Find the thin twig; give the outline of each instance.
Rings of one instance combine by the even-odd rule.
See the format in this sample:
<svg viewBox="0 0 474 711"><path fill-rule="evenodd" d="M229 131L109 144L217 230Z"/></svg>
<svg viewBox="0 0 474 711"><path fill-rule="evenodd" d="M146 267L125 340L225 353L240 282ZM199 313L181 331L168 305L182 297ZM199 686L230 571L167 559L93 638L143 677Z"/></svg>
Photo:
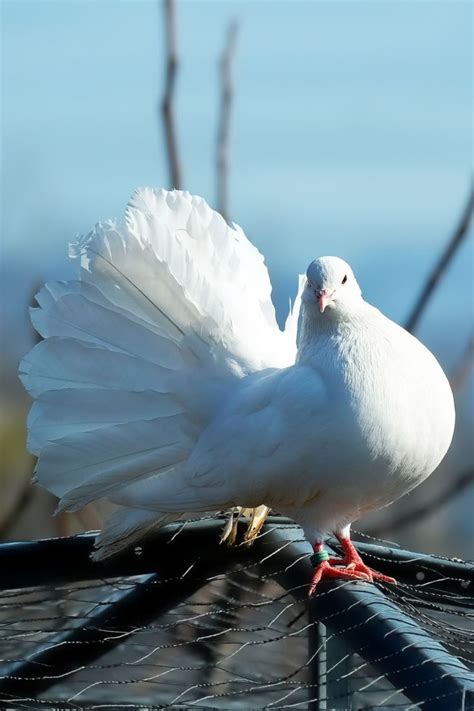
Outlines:
<svg viewBox="0 0 474 711"><path fill-rule="evenodd" d="M460 220L444 251L429 276L406 322L405 327L410 333L414 331L423 312L438 283L448 267L451 261L467 234L474 207L474 192L471 184L467 201Z"/></svg>
<svg viewBox="0 0 474 711"><path fill-rule="evenodd" d="M181 166L178 154L173 102L176 76L178 65L176 38L175 7L175 0L164 0L166 63L166 69L165 88L161 108L164 126L171 187L180 190L182 186L182 175Z"/></svg>
<svg viewBox="0 0 474 711"><path fill-rule="evenodd" d="M229 220L228 188L229 170L229 152L230 122L233 94L232 65L235 54L238 31L238 24L237 20L232 20L228 28L226 44L220 59L220 79L221 91L220 110L217 137L217 206L219 211L225 219Z"/></svg>
<svg viewBox="0 0 474 711"><path fill-rule="evenodd" d="M470 338L463 354L459 362L453 370L450 377L450 381L453 392L459 392L464 385L469 375L474 364L474 332Z"/></svg>
<svg viewBox="0 0 474 711"><path fill-rule="evenodd" d="M418 523L427 516L431 516L453 499L474 483L474 469L469 469L454 479L453 484L438 494L428 502L424 501L419 507L413 509L390 521L385 522L370 528L369 534L379 536L391 532L402 529L413 524Z"/></svg>

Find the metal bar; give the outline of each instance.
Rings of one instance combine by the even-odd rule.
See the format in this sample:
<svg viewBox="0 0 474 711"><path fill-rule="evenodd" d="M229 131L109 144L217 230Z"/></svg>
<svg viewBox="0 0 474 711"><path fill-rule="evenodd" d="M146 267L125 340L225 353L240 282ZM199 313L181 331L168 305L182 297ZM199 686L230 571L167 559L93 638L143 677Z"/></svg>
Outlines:
<svg viewBox="0 0 474 711"><path fill-rule="evenodd" d="M315 616L313 606L308 611L309 621L311 626L308 630L308 657L309 661L308 666L309 677L308 692L308 711L326 711L327 707L326 698L327 689L326 658L326 630L325 626L318 622Z"/></svg>
<svg viewBox="0 0 474 711"><path fill-rule="evenodd" d="M33 565L38 584L129 575L136 575L157 567L162 575L156 581L172 578L168 583L156 586L162 596L148 586L147 604L140 595L126 599L112 614L111 621L118 627L126 620L129 625L148 615L155 617L206 583L207 576L222 573L237 562L258 564L260 575L273 577L296 599L305 599L312 570L308 557L308 544L298 540L300 533L297 528L292 529L293 541L287 526L272 526L252 547L242 546L230 548L218 545L217 532L221 525L219 520L188 525L170 542L170 530L176 532L176 526L144 543L142 554L129 553L110 563L94 563L88 559L94 534L68 539L45 541L38 544L9 544L3 547L0 565L6 579L2 587L19 587L25 579L32 585L31 575L26 575L23 566ZM414 703L424 702L424 709L436 711L448 708L458 708L457 701L463 698L466 709L474 698L474 684L472 675L458 659L449 655L441 645L373 585L361 582L351 583L335 583L321 585L316 596L309 601L312 619L325 625L332 634L340 635L347 645L380 673L385 676ZM82 634L93 635L92 644L83 645L94 650L94 657L104 652L103 637L111 631L86 629ZM56 670L70 667L72 662L63 651L52 659ZM35 677L28 688L30 692L38 688L44 689L55 681ZM27 664L42 662L48 652L40 649L39 655L29 660ZM78 666L75 645L73 665ZM13 682L14 686L24 692L22 684ZM195 566L188 574L180 578L190 566ZM4 679L4 685L12 684L11 679Z"/></svg>
<svg viewBox="0 0 474 711"><path fill-rule="evenodd" d="M137 584L132 590L115 597L109 604L100 607L99 612L89 616L86 622L77 628L56 634L44 645L40 645L26 661L22 660L11 664L1 669L0 684L0 694L13 697L20 696L35 697L86 664L105 653L124 640L123 628L135 624L144 624L156 614L157 606L164 612L177 602L170 597L171 591L180 596L190 595L189 582L183 582L180 586L160 587L154 583L159 583L158 576L148 576L147 580ZM114 629L121 629L120 637L114 638ZM66 645L74 643L72 652Z"/></svg>
<svg viewBox="0 0 474 711"><path fill-rule="evenodd" d="M327 689L327 705L329 709L341 707L341 702L344 706L345 711L350 711L353 707L350 691L350 655L351 651L348 647L343 637L339 635L330 635L326 642L326 655L327 673L326 677Z"/></svg>
<svg viewBox="0 0 474 711"><path fill-rule="evenodd" d="M372 585L361 583L337 586L333 582L330 586L322 585L320 591L310 603L318 608L318 613L333 633L341 637L350 650L355 651L380 674L384 676L413 703L423 703L423 709L442 711L460 708L463 698L468 709L474 700L474 678L471 672L455 657L448 654L442 645L403 612L379 590Z"/></svg>
<svg viewBox="0 0 474 711"><path fill-rule="evenodd" d="M35 697L83 666L125 641L124 629L133 631L168 611L187 599L204 585L208 577L226 572L236 562L247 564L254 559L249 547L233 549L230 556L223 547L215 547L211 555L205 554L197 559L193 550L185 546L189 536L184 536L184 545L179 535L172 544L166 556L159 556L159 549L155 549L155 555L160 561L160 575L149 575L145 581L137 581L132 590L115 594L114 599L87 618L81 626L55 635L37 649L27 660L12 664L0 671L0 694ZM79 555L78 566L83 569L78 573L81 577L88 569L88 558L83 558L84 553L91 549L85 545L91 543L90 537L81 536L75 551ZM88 572L89 577L96 577ZM68 647L69 642L75 643Z"/></svg>
<svg viewBox="0 0 474 711"><path fill-rule="evenodd" d="M413 703L422 703L425 711L444 711L448 709L467 709L474 705L474 676L461 661L449 654L441 644L432 637L373 584L362 582L334 582L320 584L315 596L308 601L311 609L310 615L328 628L331 634L338 634L352 652L356 652L381 675L385 677ZM275 577L285 586L285 566L290 575L294 594L299 590L301 596L306 590L313 569L307 558L300 558L305 549L303 545L295 543L292 547L283 548L278 555L278 565L284 567ZM276 531L267 537L267 545L283 539L280 534ZM327 700L331 709L331 699Z"/></svg>
<svg viewBox="0 0 474 711"><path fill-rule="evenodd" d="M164 527L141 543L139 555L133 549L102 562L95 562L90 559L95 533L87 533L72 537L25 542L6 543L0 545L0 589L6 589L72 582L82 580L154 573L165 565L169 554L173 556L191 548L194 556L200 556L209 544L222 554L230 549L226 546L218 546L217 542L223 523L222 517L185 524L174 524ZM364 543L355 543L358 549L376 569L403 582L436 583L437 589L464 595L474 593L474 564L458 560L454 560L393 548ZM276 516L269 519L263 530L264 535L261 540L274 528L293 537L302 531L291 520ZM181 533L175 538L172 548L165 546L181 528ZM331 539L331 547L338 551L338 542ZM239 535L244 533L245 522L240 522Z"/></svg>
<svg viewBox="0 0 474 711"><path fill-rule="evenodd" d="M436 583L436 587L448 593L455 593L465 595L474 595L474 564L457 559L450 559L432 555L379 545L356 542L356 547L369 565L383 573L392 576L400 582L415 583ZM334 550L341 551L339 544L335 539L330 539L329 543Z"/></svg>
<svg viewBox="0 0 474 711"><path fill-rule="evenodd" d="M141 575L167 571L170 566L174 569L178 561L187 561L188 565L208 556L208 546L212 546L212 554L219 559L225 557L228 547L218 545L222 522L215 520L204 520L183 526L178 524L165 527L142 542L138 548L131 549L103 561L94 561L90 558L96 533L94 532L68 537L27 542L9 543L0 545L0 568L1 572L0 589L8 589L47 585L64 584L85 580ZM243 551L239 546L236 551Z"/></svg>

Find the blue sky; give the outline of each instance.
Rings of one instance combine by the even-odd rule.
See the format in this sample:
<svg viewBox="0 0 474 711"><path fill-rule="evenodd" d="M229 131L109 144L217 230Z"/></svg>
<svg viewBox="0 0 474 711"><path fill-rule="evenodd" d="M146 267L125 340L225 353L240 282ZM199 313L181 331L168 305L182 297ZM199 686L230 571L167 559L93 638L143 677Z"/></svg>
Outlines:
<svg viewBox="0 0 474 711"><path fill-rule="evenodd" d="M218 97L217 62L229 20L237 16L241 25L235 67L235 108L232 119L231 214L266 256L275 286L275 300L281 318L297 275L318 254L337 254L351 261L368 298L397 320L404 319L425 276L457 220L466 195L472 159L471 3L381 1L367 2L207 2L178 0L178 43L181 66L178 80L177 123L186 187L215 202L214 151ZM34 282L70 274L66 246L76 233L87 231L97 219L121 214L130 192L139 184L169 186L161 129L156 112L164 77L162 10L159 2L101 0L85 1L3 0L2 5L2 141L3 263L13 288L6 289L7 316L25 307ZM462 350L472 312L472 254L465 245L421 329L435 347L443 348L447 335L438 328L440 316L449 318L453 347L443 349L448 360ZM26 319L15 320L14 351L22 351L27 335ZM444 293L454 290L462 308L453 310Z"/></svg>
<svg viewBox="0 0 474 711"><path fill-rule="evenodd" d="M472 165L472 4L467 1L410 0L249 2L177 0L180 67L177 89L177 124L186 188L215 203L214 150L218 101L217 62L230 18L238 17L241 26L235 65L235 104L232 119L231 214L265 255L272 277L277 313L282 321L298 275L316 255L335 254L351 261L366 298L394 319L403 323L422 284L457 221L466 198ZM162 6L156 0L0 0L2 15L2 145L0 311L2 369L6 375L6 395L18 399L23 395L14 373L15 364L33 342L26 309L42 280L73 277L75 266L67 261L67 246L77 233L87 232L97 219L121 215L131 190L142 184L170 187L157 107L164 79ZM473 237L462 246L417 331L449 373L467 344L473 325ZM422 546L459 554L460 536L472 534L472 500L467 496L455 501L430 527L424 521ZM450 473L472 462L473 372L469 385L457 397L458 422L456 440L442 469ZM445 543L450 526L456 529L454 551Z"/></svg>

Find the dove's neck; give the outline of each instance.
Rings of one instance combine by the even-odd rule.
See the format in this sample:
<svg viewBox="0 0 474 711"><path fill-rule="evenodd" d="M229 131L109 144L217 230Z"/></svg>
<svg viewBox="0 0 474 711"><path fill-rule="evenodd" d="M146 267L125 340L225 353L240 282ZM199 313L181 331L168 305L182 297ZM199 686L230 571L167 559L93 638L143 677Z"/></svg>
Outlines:
<svg viewBox="0 0 474 711"><path fill-rule="evenodd" d="M340 346L351 341L353 336L359 329L362 321L367 321L367 317L373 316L372 312L379 313L362 299L352 311L339 312L333 311L320 314L317 309L303 305L300 314L297 342L298 347L297 362L309 364L316 359L320 366L326 352L332 361Z"/></svg>

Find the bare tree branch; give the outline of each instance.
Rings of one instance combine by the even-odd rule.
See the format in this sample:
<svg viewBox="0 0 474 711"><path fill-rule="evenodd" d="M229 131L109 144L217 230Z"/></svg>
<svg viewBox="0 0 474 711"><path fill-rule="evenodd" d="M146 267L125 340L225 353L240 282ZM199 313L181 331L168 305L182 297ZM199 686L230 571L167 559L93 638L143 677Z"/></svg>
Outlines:
<svg viewBox="0 0 474 711"><path fill-rule="evenodd" d="M178 65L176 38L175 7L175 0L164 0L165 31L166 51L166 70L165 89L161 105L161 109L165 132L165 140L167 151L171 188L181 189L182 185L182 175L181 166L178 154L173 101L174 95L176 74Z"/></svg>
<svg viewBox="0 0 474 711"><path fill-rule="evenodd" d="M405 327L410 333L414 331L423 312L438 283L446 270L455 254L468 232L474 206L474 193L471 185L466 205L463 210L461 218L443 253L434 267L421 291L421 292L406 322Z"/></svg>
<svg viewBox="0 0 474 711"><path fill-rule="evenodd" d="M407 321L405 327L409 332L413 332L439 282L447 269L463 240L467 236L474 207L474 192L471 184L467 201L458 224L445 249L426 281ZM400 529L418 522L426 516L430 516L458 495L474 482L474 470L470 469L455 479L453 484L446 489L440 492L430 501L392 520L371 529L370 533L380 535ZM461 360L454 370L450 379L453 391L460 390L469 374L472 364L474 352L474 336L471 336Z"/></svg>
<svg viewBox="0 0 474 711"><path fill-rule="evenodd" d="M369 533L372 535L380 536L406 527L419 522L427 516L431 516L453 499L474 483L474 469L469 469L456 478L452 484L447 488L440 492L429 501L423 502L420 506L409 511L392 520L370 528Z"/></svg>
<svg viewBox="0 0 474 711"><path fill-rule="evenodd" d="M453 370L450 377L450 381L453 392L457 392L461 390L467 379L474 363L474 332L470 338L463 354L459 362Z"/></svg>
<svg viewBox="0 0 474 711"><path fill-rule="evenodd" d="M238 31L238 24L236 20L232 20L228 28L226 44L222 53L220 61L220 74L221 92L220 111L217 136L217 206L218 210L228 222L229 217L228 190L230 121L233 93L232 65L235 54Z"/></svg>

